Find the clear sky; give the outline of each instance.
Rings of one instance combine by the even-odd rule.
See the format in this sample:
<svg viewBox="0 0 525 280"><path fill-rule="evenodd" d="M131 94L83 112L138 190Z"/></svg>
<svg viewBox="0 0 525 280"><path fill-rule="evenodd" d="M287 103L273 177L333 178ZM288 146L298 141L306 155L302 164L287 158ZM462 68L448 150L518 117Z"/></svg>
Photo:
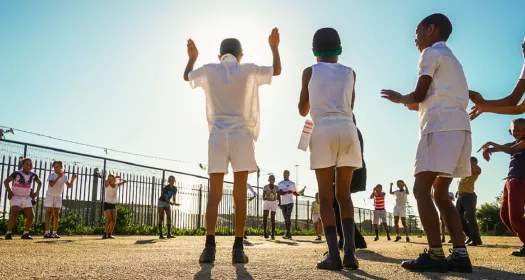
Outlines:
<svg viewBox="0 0 525 280"><path fill-rule="evenodd" d="M263 170L280 174L288 168L294 181L297 175L295 165L299 165L299 184L308 186L307 194L313 194L317 188L314 173L309 170L309 154L296 149L304 120L297 111L302 70L315 62L311 49L312 35L319 27L334 27L340 32L344 51L339 61L354 68L357 74L355 115L365 140L365 157L368 167L368 191L377 183L385 185L402 178L412 187L414 157L418 141L418 114L380 98L380 90L385 87L408 93L416 83L418 52L414 44L415 27L422 18L434 12L444 13L451 19L454 29L448 44L462 63L471 89L479 91L488 98L502 97L510 93L517 80L523 62L520 47L525 31L525 2L520 0L498 1L445 0L441 1L273 1L210 1L0 1L0 124L67 139L126 151L195 162L191 164L157 161L111 153L107 156L204 175L196 163L206 163L208 133L205 115L205 98L202 90L192 90L181 77L187 61L186 39L194 39L200 53L196 66L217 61L219 42L226 37L239 37L244 47L244 61L264 65L272 62L267 40L272 27L279 27L281 36L282 75L274 78L273 85L261 87L261 134L256 146L256 159ZM496 155L489 164L479 156L483 172L477 184L478 203L492 201L502 188L509 161L508 155ZM486 141L507 142L512 140L507 131L512 116L483 115L472 123L473 145L476 150ZM8 138L104 156L101 150L81 147L21 133ZM355 206L371 207L367 192L356 195ZM392 210L394 199L388 198L387 209ZM250 175L250 183L255 184L256 176ZM260 184L267 182L264 174ZM450 189L455 192L455 182Z"/></svg>

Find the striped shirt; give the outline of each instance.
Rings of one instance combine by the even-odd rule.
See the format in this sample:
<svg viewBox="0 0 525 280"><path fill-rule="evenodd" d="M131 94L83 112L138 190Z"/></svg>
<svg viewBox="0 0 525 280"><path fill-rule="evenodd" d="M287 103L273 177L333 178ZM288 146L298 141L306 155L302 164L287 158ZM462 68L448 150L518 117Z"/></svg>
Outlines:
<svg viewBox="0 0 525 280"><path fill-rule="evenodd" d="M374 204L375 210L384 210L385 208L385 197L383 196L378 195L374 195Z"/></svg>

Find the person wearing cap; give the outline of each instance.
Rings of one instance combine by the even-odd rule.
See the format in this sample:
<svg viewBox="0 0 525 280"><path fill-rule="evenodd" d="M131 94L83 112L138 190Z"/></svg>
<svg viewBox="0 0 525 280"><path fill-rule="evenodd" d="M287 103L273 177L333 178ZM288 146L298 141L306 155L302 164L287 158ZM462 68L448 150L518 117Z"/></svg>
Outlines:
<svg viewBox="0 0 525 280"><path fill-rule="evenodd" d="M224 175L228 173L228 167L230 162L234 173L233 197L236 205L235 238L232 253L232 263L247 263L248 259L243 249L243 239L245 226L247 201L246 196L248 174L257 171L257 166L254 153L254 142L258 138L260 123L258 87L262 85L270 84L273 76L278 76L281 72L281 63L278 49L280 38L278 29L274 28L268 38L273 57L273 66L265 67L249 63L240 63L243 56L243 50L239 40L232 38L223 40L220 47L219 63L207 64L194 70L194 66L198 56L198 50L193 40L189 39L187 43L187 50L189 58L184 74L184 80L189 81L192 88L202 87L206 96L206 111L210 134L208 144L208 171L210 178L210 187L208 198L206 216L206 240L205 247L199 259L200 263L213 263L215 259L216 246L215 239L215 230L218 214L218 207L222 197L222 192Z"/></svg>
<svg viewBox="0 0 525 280"><path fill-rule="evenodd" d="M485 100L479 92L473 91L469 91L469 99L476 105L472 107L470 114L471 121L484 112L500 114L515 115L525 113L525 101L518 105L519 102L522 98L525 92L525 60L519 77L518 81L513 90L509 95L503 98L495 100ZM525 36L521 45L522 53L525 59Z"/></svg>
<svg viewBox="0 0 525 280"><path fill-rule="evenodd" d="M313 37L313 53L318 62L303 71L301 92L298 107L300 115L305 116L309 113L314 123L310 141L310 161L311 169L315 170L319 189L320 210L326 239L328 247L328 252L321 261L317 262L317 269L339 270L343 267L349 269L357 269L359 265L355 253L355 227L353 206L350 189L353 171L362 167L361 149L356 126L353 121L353 111L355 96L355 83L356 75L352 68L338 63L338 58L342 51L341 41L338 32L332 28L323 28L316 31ZM340 206L344 241L344 257L342 261L339 252L333 205L334 197L334 190L331 186L335 176L336 180L335 187L335 197Z"/></svg>

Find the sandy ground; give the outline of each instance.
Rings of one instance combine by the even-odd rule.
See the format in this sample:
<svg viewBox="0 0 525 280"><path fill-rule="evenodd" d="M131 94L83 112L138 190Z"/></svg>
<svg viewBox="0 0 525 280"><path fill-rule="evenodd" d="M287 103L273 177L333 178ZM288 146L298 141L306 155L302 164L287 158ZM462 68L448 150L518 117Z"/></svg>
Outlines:
<svg viewBox="0 0 525 280"><path fill-rule="evenodd" d="M316 270L315 264L325 250L327 244L314 242L312 237L296 237L291 241L279 238L275 242L267 241L260 237L249 237L249 242L245 242L245 249L251 261L245 265L231 265L231 255L232 237L217 237L217 259L214 265L199 265L198 260L204 241L204 237L179 237L169 240L160 240L151 236L119 236L114 240L102 240L97 236L76 236L50 240L37 237L33 241L21 240L17 235L13 241L0 240L0 279L246 279L424 279L525 279L525 258L513 257L509 255L519 244L518 239L509 237L485 237L485 246L469 249L474 267L474 274L410 273L400 267L401 261L418 255L425 247L425 239L413 237L412 243L398 242L389 242L384 238L374 243L370 237L366 237L370 248L366 250L359 250L357 254L361 266L360 270L333 272ZM446 245L446 250L451 247Z"/></svg>

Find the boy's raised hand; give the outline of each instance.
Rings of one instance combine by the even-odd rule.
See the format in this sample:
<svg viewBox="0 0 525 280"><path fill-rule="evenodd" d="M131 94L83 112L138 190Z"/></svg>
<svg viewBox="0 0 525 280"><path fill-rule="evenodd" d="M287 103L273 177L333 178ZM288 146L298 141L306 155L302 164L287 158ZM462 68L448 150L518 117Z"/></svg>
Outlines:
<svg viewBox="0 0 525 280"><path fill-rule="evenodd" d="M398 92L391 90L382 89L381 92L381 97L386 99L394 103L401 103L403 95Z"/></svg>
<svg viewBox="0 0 525 280"><path fill-rule="evenodd" d="M280 36L278 28L273 28L268 40L269 40L269 44L272 49L274 49L278 48L280 41Z"/></svg>
<svg viewBox="0 0 525 280"><path fill-rule="evenodd" d="M192 39L188 39L187 44L187 49L188 55L190 59L194 59L196 60L198 56L198 50L193 40Z"/></svg>

